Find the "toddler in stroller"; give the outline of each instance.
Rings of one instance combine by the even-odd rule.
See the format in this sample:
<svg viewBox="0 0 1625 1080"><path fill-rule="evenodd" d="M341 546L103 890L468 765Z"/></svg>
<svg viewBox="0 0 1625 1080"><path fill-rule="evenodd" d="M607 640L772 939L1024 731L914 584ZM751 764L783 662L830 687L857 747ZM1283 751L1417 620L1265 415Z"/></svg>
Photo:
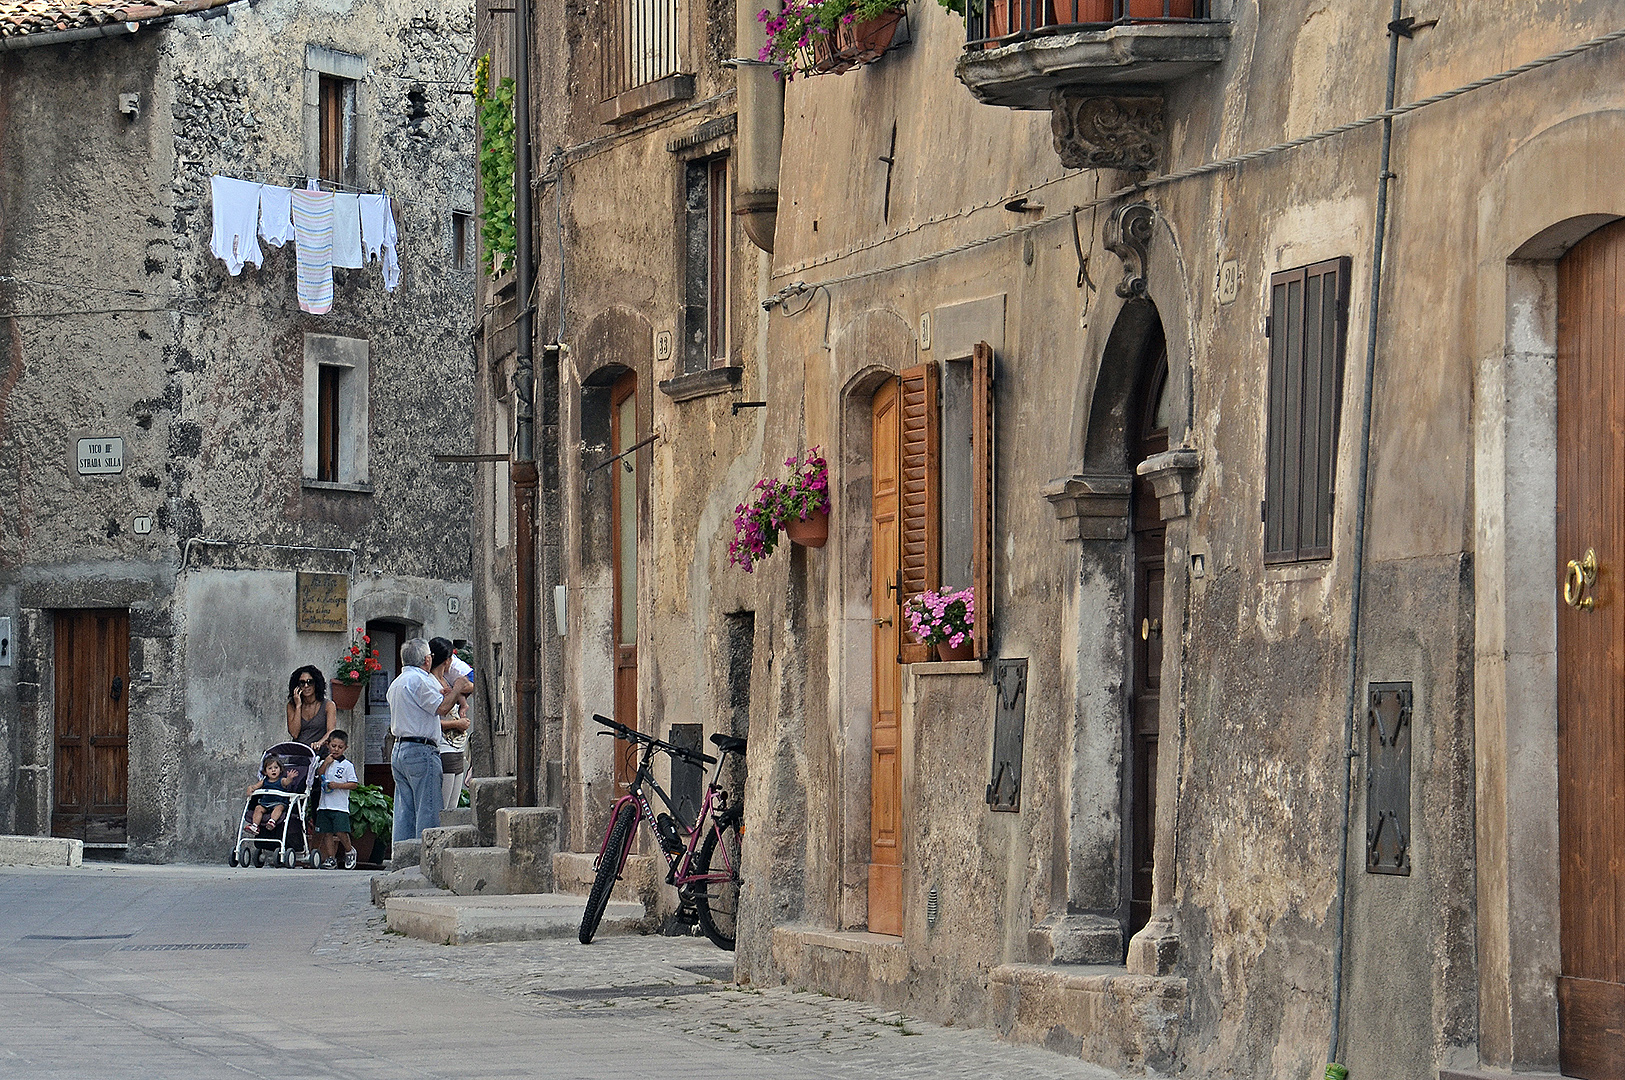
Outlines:
<svg viewBox="0 0 1625 1080"><path fill-rule="evenodd" d="M268 855L271 862L293 867L303 855L312 865L316 860L307 843L305 832L306 806L315 777L313 749L303 744L290 741L272 746L263 755L259 774L246 792L246 802L229 861L231 865L264 865Z"/></svg>

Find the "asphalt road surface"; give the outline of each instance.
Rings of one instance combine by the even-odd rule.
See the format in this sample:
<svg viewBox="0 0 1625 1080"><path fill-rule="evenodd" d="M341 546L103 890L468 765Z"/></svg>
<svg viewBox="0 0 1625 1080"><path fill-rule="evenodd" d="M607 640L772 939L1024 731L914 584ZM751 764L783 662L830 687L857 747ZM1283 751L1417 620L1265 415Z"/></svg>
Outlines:
<svg viewBox="0 0 1625 1080"><path fill-rule="evenodd" d="M115 1080L287 1078L620 1078L658 1080L927 1078L1101 1080L1114 1075L1041 1049L1005 1045L986 1032L927 1025L871 1005L782 988L760 990L730 986L732 957L699 938L610 937L583 948L573 940L450 948L389 934L367 899L370 875L358 872L89 864L75 869L0 869L0 1078Z"/></svg>

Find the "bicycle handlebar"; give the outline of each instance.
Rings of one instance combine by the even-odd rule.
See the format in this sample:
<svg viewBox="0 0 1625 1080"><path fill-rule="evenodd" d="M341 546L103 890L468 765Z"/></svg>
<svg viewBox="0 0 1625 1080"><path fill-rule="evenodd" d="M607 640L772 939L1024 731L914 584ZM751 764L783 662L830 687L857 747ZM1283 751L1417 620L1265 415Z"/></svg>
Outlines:
<svg viewBox="0 0 1625 1080"><path fill-rule="evenodd" d="M696 751L675 745L638 731L610 718L594 713L593 720L613 730L609 733L620 739L635 743L644 743L660 751L682 759L693 764L716 764L717 759Z"/></svg>

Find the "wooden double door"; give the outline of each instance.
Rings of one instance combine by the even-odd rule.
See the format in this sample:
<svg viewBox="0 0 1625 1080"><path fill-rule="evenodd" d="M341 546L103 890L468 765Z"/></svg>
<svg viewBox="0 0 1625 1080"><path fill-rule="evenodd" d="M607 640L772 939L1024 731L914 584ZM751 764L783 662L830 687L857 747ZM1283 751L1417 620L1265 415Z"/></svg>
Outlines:
<svg viewBox="0 0 1625 1080"><path fill-rule="evenodd" d="M1625 221L1590 234L1561 261L1558 269L1557 450L1557 554L1554 587L1557 595L1558 685L1558 793L1562 972L1558 980L1560 1055L1563 1074L1588 1080L1618 1080L1625 1075L1625 308Z"/></svg>
<svg viewBox="0 0 1625 1080"><path fill-rule="evenodd" d="M127 842L128 763L129 629L128 610L62 610L55 616L55 702L52 836L75 838L90 844L123 844Z"/></svg>

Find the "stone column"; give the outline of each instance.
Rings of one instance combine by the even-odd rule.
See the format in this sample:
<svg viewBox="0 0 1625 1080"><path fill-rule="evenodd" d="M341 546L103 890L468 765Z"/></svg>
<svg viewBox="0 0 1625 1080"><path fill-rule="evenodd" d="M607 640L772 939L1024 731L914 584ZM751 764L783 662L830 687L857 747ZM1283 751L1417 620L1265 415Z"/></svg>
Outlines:
<svg viewBox="0 0 1625 1080"><path fill-rule="evenodd" d="M1189 610L1189 512L1200 461L1198 450L1182 447L1156 454L1140 463L1136 471L1151 482L1165 527L1166 572L1164 581L1162 683L1165 688L1159 737L1156 816L1154 832L1152 913L1149 922L1130 941L1126 966L1132 974L1163 975L1171 973L1178 954L1178 930L1175 899L1179 778L1183 760L1185 641Z"/></svg>

